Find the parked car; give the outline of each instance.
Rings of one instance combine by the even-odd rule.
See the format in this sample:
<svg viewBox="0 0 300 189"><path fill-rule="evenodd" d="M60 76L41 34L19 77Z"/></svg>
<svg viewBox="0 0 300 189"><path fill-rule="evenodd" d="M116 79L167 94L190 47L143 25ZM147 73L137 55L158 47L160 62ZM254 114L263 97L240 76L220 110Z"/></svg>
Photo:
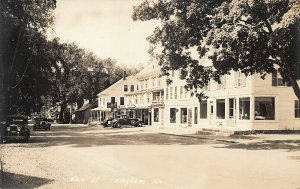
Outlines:
<svg viewBox="0 0 300 189"><path fill-rule="evenodd" d="M8 115L6 122L2 122L0 125L0 143L2 143L5 141L16 139L24 142L27 142L30 137L30 131L28 127L28 121L27 116L19 115L10 115L9 117Z"/></svg>
<svg viewBox="0 0 300 189"><path fill-rule="evenodd" d="M35 122L33 126L33 129L34 131L42 129L43 130L50 130L51 126L51 123L47 121L49 120L46 118L37 118L36 117Z"/></svg>
<svg viewBox="0 0 300 189"><path fill-rule="evenodd" d="M109 118L105 120L102 122L102 125L105 127L110 127L111 125L111 121L112 123L113 118Z"/></svg>
<svg viewBox="0 0 300 189"><path fill-rule="evenodd" d="M135 118L128 118L125 116L120 116L117 118L113 119L111 123L113 125L111 126L115 128L119 128L123 125L131 125L136 127L140 127L142 126L142 122L139 119Z"/></svg>

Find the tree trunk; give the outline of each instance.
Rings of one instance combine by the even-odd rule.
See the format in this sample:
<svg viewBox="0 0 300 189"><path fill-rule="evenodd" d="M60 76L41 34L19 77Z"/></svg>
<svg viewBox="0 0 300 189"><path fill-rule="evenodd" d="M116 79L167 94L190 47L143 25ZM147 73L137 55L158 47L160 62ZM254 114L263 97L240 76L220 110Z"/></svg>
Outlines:
<svg viewBox="0 0 300 189"><path fill-rule="evenodd" d="M297 98L300 100L300 90L299 86L297 82L297 80L290 76L288 76L289 81L292 87Z"/></svg>
<svg viewBox="0 0 300 189"><path fill-rule="evenodd" d="M64 117L64 112L67 106L66 102L63 102L60 107L59 120L60 123L64 123L65 122Z"/></svg>

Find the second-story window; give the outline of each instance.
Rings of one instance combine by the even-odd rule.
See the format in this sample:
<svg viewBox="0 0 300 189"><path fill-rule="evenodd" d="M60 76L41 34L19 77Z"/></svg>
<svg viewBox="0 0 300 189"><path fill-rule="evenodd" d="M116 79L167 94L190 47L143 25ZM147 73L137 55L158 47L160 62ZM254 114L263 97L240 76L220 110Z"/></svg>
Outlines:
<svg viewBox="0 0 300 189"><path fill-rule="evenodd" d="M166 100L168 100L169 96L169 89L167 85L166 90Z"/></svg>
<svg viewBox="0 0 300 189"><path fill-rule="evenodd" d="M124 97L120 97L120 105L124 105Z"/></svg>
<svg viewBox="0 0 300 189"><path fill-rule="evenodd" d="M246 75L241 72L242 71L238 71L234 74L236 75L235 83L235 87L245 87L246 85Z"/></svg>
<svg viewBox="0 0 300 189"><path fill-rule="evenodd" d="M128 85L124 85L124 92L127 92L128 90Z"/></svg>
<svg viewBox="0 0 300 189"><path fill-rule="evenodd" d="M131 85L130 91L133 92L134 92L134 85Z"/></svg>
<svg viewBox="0 0 300 189"><path fill-rule="evenodd" d="M175 86L174 97L174 99L177 99L177 86Z"/></svg>
<svg viewBox="0 0 300 189"><path fill-rule="evenodd" d="M150 95L151 94L147 93L147 103L151 102L150 101Z"/></svg>
<svg viewBox="0 0 300 189"><path fill-rule="evenodd" d="M272 73L272 86L287 86L287 85L286 81L285 83L282 77L278 71L276 71Z"/></svg>
<svg viewBox="0 0 300 189"><path fill-rule="evenodd" d="M148 80L145 80L145 87L147 90L148 86Z"/></svg>
<svg viewBox="0 0 300 189"><path fill-rule="evenodd" d="M153 101L160 101L160 92L154 92L153 95Z"/></svg>
<svg viewBox="0 0 300 189"><path fill-rule="evenodd" d="M115 97L111 97L111 103L115 103Z"/></svg>
<svg viewBox="0 0 300 189"><path fill-rule="evenodd" d="M180 93L179 91L180 95L180 99L183 98L183 86L180 86Z"/></svg>
<svg viewBox="0 0 300 189"><path fill-rule="evenodd" d="M170 99L174 98L173 97L173 89L174 88L170 87Z"/></svg>
<svg viewBox="0 0 300 189"><path fill-rule="evenodd" d="M224 76L221 76L220 81L220 83L218 83L217 88L218 89L226 89L226 75L222 75Z"/></svg>
<svg viewBox="0 0 300 189"><path fill-rule="evenodd" d="M152 87L156 86L155 85L155 78L152 78Z"/></svg>

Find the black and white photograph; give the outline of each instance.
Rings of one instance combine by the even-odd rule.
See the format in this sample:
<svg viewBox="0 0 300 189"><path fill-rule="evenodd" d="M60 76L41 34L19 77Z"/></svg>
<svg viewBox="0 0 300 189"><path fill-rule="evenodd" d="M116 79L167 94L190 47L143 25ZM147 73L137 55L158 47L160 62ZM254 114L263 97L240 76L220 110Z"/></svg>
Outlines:
<svg viewBox="0 0 300 189"><path fill-rule="evenodd" d="M0 189L200 189L300 189L300 0L0 0Z"/></svg>

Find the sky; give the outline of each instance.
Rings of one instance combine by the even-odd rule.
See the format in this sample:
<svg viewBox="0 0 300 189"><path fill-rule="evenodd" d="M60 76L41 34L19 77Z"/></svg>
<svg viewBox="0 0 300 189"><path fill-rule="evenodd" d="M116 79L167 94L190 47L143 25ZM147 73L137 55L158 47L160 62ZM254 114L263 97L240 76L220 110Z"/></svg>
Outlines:
<svg viewBox="0 0 300 189"><path fill-rule="evenodd" d="M55 12L55 34L60 38L62 42L75 42L82 48L88 49L95 53L100 58L107 58L109 57L117 60L118 64L130 67L141 65L139 64L146 65L150 60L150 56L147 52L151 44L146 40L146 36L150 36L158 22L156 21L149 21L145 22L137 21L134 22L131 17L134 5L138 5L143 0L58 0Z"/></svg>

